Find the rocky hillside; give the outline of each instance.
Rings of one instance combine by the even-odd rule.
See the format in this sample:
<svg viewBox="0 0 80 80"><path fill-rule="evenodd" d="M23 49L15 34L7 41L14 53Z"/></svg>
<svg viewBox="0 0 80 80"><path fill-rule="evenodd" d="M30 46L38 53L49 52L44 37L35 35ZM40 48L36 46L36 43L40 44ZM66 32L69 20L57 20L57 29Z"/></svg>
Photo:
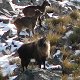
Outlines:
<svg viewBox="0 0 80 80"><path fill-rule="evenodd" d="M29 37L29 35L28 31L22 30L20 33L19 39L17 35L17 31L16 27L12 23L13 18L15 18L20 13L23 17L22 9L26 6L25 3L28 5L37 5L35 4L41 5L43 1L37 0L33 2L28 1L20 2L14 2L14 4L11 0L7 0L9 1L7 3L10 4L10 6L6 5L6 3L4 3L4 4L6 7L3 7L0 5L0 80L80 80L80 8L79 1L77 5L75 1L62 1L64 2L50 0L51 6L46 7L46 11L45 18L44 17L40 25L36 25L35 31L35 35L33 35L33 37ZM29 63L28 69L23 72L21 66L20 60L17 53L16 52L17 50L22 44L31 42L38 39L40 37L44 35L46 35L48 39L49 41L50 39L51 49L51 59L48 59L46 62L46 69L39 69L37 65L36 66L34 62ZM7 6L10 7L10 11L7 7ZM31 36L32 36L32 32L31 31Z"/></svg>

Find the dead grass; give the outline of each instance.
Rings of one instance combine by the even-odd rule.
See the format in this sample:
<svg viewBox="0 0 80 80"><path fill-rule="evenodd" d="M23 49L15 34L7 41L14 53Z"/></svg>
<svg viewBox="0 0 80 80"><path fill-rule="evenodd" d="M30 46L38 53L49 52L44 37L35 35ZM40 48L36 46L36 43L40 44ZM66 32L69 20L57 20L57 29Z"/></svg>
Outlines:
<svg viewBox="0 0 80 80"><path fill-rule="evenodd" d="M62 17L63 21L63 25L65 25L65 26L72 23L72 20L70 16L68 15Z"/></svg>
<svg viewBox="0 0 80 80"><path fill-rule="evenodd" d="M64 74L66 75L62 75L62 80L68 80L68 75Z"/></svg>
<svg viewBox="0 0 80 80"><path fill-rule="evenodd" d="M50 40L50 42L51 46L55 45L60 38L61 36L60 35L56 33L52 34L49 33L47 36L48 40Z"/></svg>
<svg viewBox="0 0 80 80"><path fill-rule="evenodd" d="M63 62L64 67L70 69L72 69L73 66L68 59L65 59Z"/></svg>
<svg viewBox="0 0 80 80"><path fill-rule="evenodd" d="M60 49L63 55L63 60L68 59L70 58L71 54L71 52L65 48L65 44L62 48L61 46L61 49Z"/></svg>
<svg viewBox="0 0 80 80"><path fill-rule="evenodd" d="M73 20L77 20L80 16L79 11L76 10L74 11L70 14L70 16Z"/></svg>
<svg viewBox="0 0 80 80"><path fill-rule="evenodd" d="M49 13L53 13L54 12L54 8L49 6L46 6L46 12Z"/></svg>
<svg viewBox="0 0 80 80"><path fill-rule="evenodd" d="M56 26L56 31L58 34L62 34L66 32L66 27L64 26L58 26L57 28Z"/></svg>
<svg viewBox="0 0 80 80"><path fill-rule="evenodd" d="M57 19L53 18L52 23L54 26L63 25L63 21L64 22L62 18L61 17Z"/></svg>
<svg viewBox="0 0 80 80"><path fill-rule="evenodd" d="M9 62L10 65L13 65L14 63L18 64L21 64L21 62L19 57L14 57L16 58L13 57Z"/></svg>
<svg viewBox="0 0 80 80"><path fill-rule="evenodd" d="M44 20L45 24L48 25L49 29L54 29L54 27L52 23L52 20L54 19L50 18L46 18L48 19Z"/></svg>

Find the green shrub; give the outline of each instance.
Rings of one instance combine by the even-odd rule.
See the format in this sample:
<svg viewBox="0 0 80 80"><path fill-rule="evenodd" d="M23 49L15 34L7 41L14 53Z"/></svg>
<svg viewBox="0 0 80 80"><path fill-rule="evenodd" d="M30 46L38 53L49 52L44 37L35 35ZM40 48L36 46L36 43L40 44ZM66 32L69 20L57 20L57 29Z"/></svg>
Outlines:
<svg viewBox="0 0 80 80"><path fill-rule="evenodd" d="M77 66L79 65L75 63L74 65L73 63L73 70L77 70L79 66Z"/></svg>
<svg viewBox="0 0 80 80"><path fill-rule="evenodd" d="M69 38L70 43L73 44L76 42L77 43L79 41L80 37L80 28L76 28L76 27L72 30L74 31L73 34L70 35Z"/></svg>
<svg viewBox="0 0 80 80"><path fill-rule="evenodd" d="M2 74L0 72L0 80L2 80Z"/></svg>
<svg viewBox="0 0 80 80"><path fill-rule="evenodd" d="M78 38L78 35L75 33L74 33L70 35L69 38L70 43L73 44L76 42L77 42Z"/></svg>
<svg viewBox="0 0 80 80"><path fill-rule="evenodd" d="M76 79L80 74L80 64L79 66L76 62L74 65L73 63L73 74L74 80L78 80Z"/></svg>
<svg viewBox="0 0 80 80"><path fill-rule="evenodd" d="M74 32L78 35L80 35L80 28L76 27L74 28Z"/></svg>

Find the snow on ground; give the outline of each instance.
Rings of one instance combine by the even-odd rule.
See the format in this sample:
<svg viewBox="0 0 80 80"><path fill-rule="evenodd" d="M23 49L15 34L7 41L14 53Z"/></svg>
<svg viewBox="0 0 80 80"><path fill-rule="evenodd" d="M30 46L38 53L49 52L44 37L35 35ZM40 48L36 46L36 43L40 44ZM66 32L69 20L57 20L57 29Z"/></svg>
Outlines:
<svg viewBox="0 0 80 80"><path fill-rule="evenodd" d="M2 21L1 23L0 21L0 66L2 74L4 77L8 75L8 76L13 74L14 70L18 67L17 66L14 62L14 64L10 64L10 61L16 58L17 57L12 56L14 55L16 50L24 43L18 40L16 40L17 36L16 33L17 35L17 30L14 24L9 23L11 22L7 23L7 24ZM10 30L11 32L9 33L13 36L9 37L9 35L3 37L2 36L8 31ZM23 31L19 34L22 35L24 35L26 33L26 35L30 35L26 32ZM15 75L9 78L11 79L8 80L12 80L17 77L16 76L16 75ZM1 17L0 19L5 19L5 15L4 17ZM8 39L4 39L5 37ZM8 36L8 38L7 37Z"/></svg>
<svg viewBox="0 0 80 80"><path fill-rule="evenodd" d="M53 13L47 13L49 17L54 17L52 18L58 19L60 17L58 16L54 16Z"/></svg>
<svg viewBox="0 0 80 80"><path fill-rule="evenodd" d="M9 63L9 59L11 59L11 55L4 55L6 56L0 57L0 64L2 75L4 76L12 74L14 69L18 67L17 66L16 64L10 65Z"/></svg>
<svg viewBox="0 0 80 80"><path fill-rule="evenodd" d="M10 75L12 74L15 68L17 68L17 65L16 64L10 65L9 60L11 60L12 57L11 57L13 53L14 50L20 47L23 43L24 42L17 41L12 39L15 39L17 36L15 34L16 34L16 30L17 31L14 25L9 23L10 24L5 24L2 22L0 22L0 36L1 36L6 32L7 32L9 29L10 31L11 29L13 36L14 34L15 36L7 39L8 40L4 40L6 41L2 43L1 41L0 44L0 55L3 54L3 56L0 56L0 63L1 71L3 76ZM6 47L9 47L7 46L11 46L10 53L8 51L9 54L8 55L4 55L3 52L3 51L7 53ZM15 44L16 46L17 47L14 46ZM10 80L12 80L11 77ZM1 39L2 39L2 38L1 37ZM12 45L12 43L13 43L13 44ZM14 77L13 76L13 78L14 78Z"/></svg>
<svg viewBox="0 0 80 80"><path fill-rule="evenodd" d="M80 50L76 50L75 53L76 56L80 56Z"/></svg>
<svg viewBox="0 0 80 80"><path fill-rule="evenodd" d="M46 66L46 69L49 69L47 70L52 69L60 69L58 70L62 69L61 65L54 65L50 64L52 65Z"/></svg>

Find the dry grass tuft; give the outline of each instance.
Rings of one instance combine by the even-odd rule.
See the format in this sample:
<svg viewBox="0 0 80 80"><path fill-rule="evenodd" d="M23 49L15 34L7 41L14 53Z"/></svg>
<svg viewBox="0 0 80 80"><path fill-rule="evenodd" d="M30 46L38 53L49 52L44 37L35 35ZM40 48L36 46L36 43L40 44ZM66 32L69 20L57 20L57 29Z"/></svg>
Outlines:
<svg viewBox="0 0 80 80"><path fill-rule="evenodd" d="M63 21L63 25L65 25L65 26L73 22L72 21L72 20L70 16L68 15L66 16L64 16L62 17Z"/></svg>
<svg viewBox="0 0 80 80"><path fill-rule="evenodd" d="M47 37L50 42L51 46L55 45L60 38L61 36L60 35L56 33L52 34L49 33L47 36Z"/></svg>
<svg viewBox="0 0 80 80"><path fill-rule="evenodd" d="M77 11L73 11L70 15L70 16L73 20L77 20L80 16L79 12L76 10Z"/></svg>
<svg viewBox="0 0 80 80"><path fill-rule="evenodd" d="M64 74L66 75L62 75L62 80L68 80L68 75Z"/></svg>
<svg viewBox="0 0 80 80"><path fill-rule="evenodd" d="M73 63L72 65L68 59L65 59L63 62L64 67L70 69L74 68L73 67Z"/></svg>
<svg viewBox="0 0 80 80"><path fill-rule="evenodd" d="M66 27L64 26L60 26L56 27L56 32L59 34L64 34L66 31Z"/></svg>

